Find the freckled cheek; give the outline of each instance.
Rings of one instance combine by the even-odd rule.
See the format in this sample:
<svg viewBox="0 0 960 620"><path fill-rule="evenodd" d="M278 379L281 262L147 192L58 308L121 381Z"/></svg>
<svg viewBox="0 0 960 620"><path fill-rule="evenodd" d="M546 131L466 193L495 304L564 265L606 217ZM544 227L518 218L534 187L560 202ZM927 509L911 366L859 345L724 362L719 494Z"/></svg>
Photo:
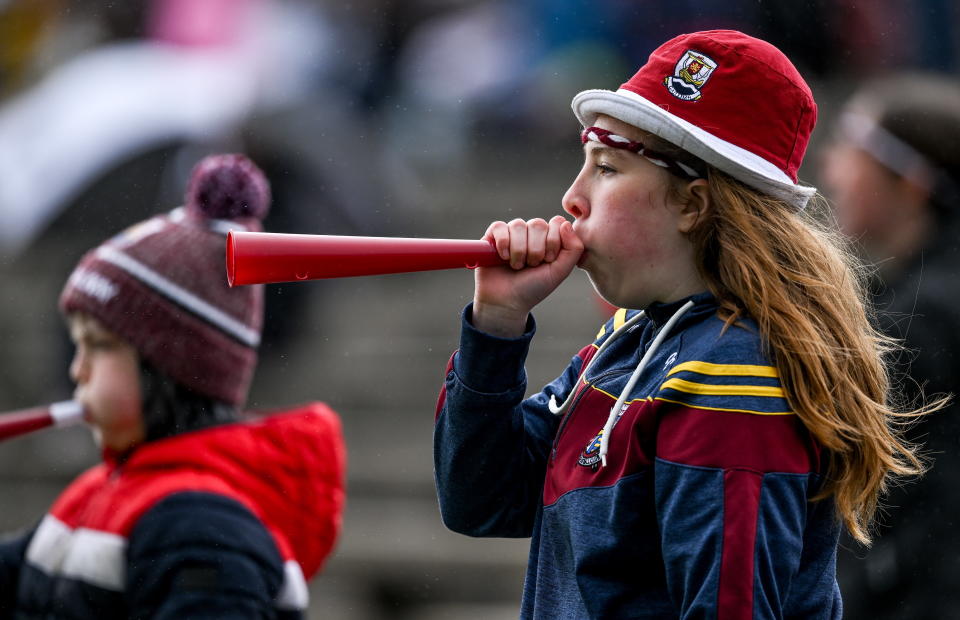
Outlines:
<svg viewBox="0 0 960 620"><path fill-rule="evenodd" d="M669 240L663 233L663 227L655 220L633 217L615 218L610 221L607 228L609 232L605 250L613 257L639 265L649 266L660 262L668 253Z"/></svg>

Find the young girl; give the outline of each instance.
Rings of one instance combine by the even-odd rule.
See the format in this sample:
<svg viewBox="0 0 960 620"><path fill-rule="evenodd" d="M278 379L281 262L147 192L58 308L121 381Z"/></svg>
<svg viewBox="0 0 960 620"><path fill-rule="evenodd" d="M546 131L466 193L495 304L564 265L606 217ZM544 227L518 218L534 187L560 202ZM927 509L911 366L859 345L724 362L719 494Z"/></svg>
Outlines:
<svg viewBox="0 0 960 620"><path fill-rule="evenodd" d="M655 50L647 63L617 91L589 90L574 97L573 109L582 126L585 164L562 200L572 219L495 222L485 232L511 266L477 269L474 301L463 313L461 346L450 362L438 405L435 435L435 469L442 516L447 527L472 536L533 536L521 614L522 618L840 618L842 609L834 565L841 526L864 542L879 497L893 475L918 473L922 465L895 433L897 414L889 408L884 342L868 321L856 266L806 209L815 189L797 184L797 174L817 113L810 89L786 57L770 44L734 31L707 31L676 37ZM586 271L599 294L621 308L553 383L525 401L524 360L535 326L530 311L563 281L576 265Z"/></svg>
<svg viewBox="0 0 960 620"><path fill-rule="evenodd" d="M85 255L70 277L59 300L77 349L69 371L81 404L103 450L104 462L84 473L66 489L39 524L25 536L0 545L0 617L89 618L299 618L308 606L306 580L318 571L338 535L343 504L344 448L337 414L319 402L292 411L241 423L240 414L255 367L263 313L263 287L228 288L223 264L227 229L259 228L270 202L269 185L259 168L242 155L222 155L205 158L194 169L184 207L133 226Z"/></svg>

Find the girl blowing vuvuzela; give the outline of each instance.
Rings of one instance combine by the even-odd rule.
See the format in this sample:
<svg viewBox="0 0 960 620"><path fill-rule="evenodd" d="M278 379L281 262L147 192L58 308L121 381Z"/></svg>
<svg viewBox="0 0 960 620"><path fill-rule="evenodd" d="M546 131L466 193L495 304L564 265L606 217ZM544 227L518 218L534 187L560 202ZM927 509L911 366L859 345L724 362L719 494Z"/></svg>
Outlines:
<svg viewBox="0 0 960 620"><path fill-rule="evenodd" d="M892 410L884 355L890 346L868 321L858 267L829 230L812 217L815 189L798 184L797 174L817 115L811 91L787 57L765 42L731 30L680 35L656 49L646 64L616 91L588 90L574 97L572 108L582 127L584 165L563 198L564 217L492 223L485 235L511 265L477 269L474 301L463 312L460 350L451 358L438 404L434 443L436 479L443 521L452 530L475 536L532 537L521 615L525 618L840 618L842 607L834 566L841 527L864 542L879 499L892 477L920 473L922 464L897 433L902 420L921 413ZM525 400L524 358L536 327L531 313L577 266L586 271L599 295L620 308L555 381Z"/></svg>

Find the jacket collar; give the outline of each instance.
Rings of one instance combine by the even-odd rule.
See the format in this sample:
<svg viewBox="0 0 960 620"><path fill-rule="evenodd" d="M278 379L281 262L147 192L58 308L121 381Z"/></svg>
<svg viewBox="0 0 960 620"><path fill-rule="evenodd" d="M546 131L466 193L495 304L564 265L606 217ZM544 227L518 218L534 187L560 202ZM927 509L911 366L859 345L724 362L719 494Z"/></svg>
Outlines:
<svg viewBox="0 0 960 620"><path fill-rule="evenodd" d="M688 301L694 301L694 306L684 316L681 322L702 318L704 315L716 312L718 305L716 298L711 291L705 291L675 301L666 303L660 302L654 302L645 309L646 314L657 328L661 327Z"/></svg>

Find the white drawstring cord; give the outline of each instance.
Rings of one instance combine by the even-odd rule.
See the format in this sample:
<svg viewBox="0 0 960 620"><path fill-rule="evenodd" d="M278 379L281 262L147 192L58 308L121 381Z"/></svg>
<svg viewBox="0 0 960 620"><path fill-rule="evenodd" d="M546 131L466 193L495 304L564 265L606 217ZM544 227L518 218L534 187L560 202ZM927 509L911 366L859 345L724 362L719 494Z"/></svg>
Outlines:
<svg viewBox="0 0 960 620"><path fill-rule="evenodd" d="M674 313L657 335L651 345L643 356L618 398L610 413L601 433L600 456L602 466L606 467L606 457L610 436L620 410L633 388L646 365L678 320L694 305L693 301L688 301Z"/></svg>
<svg viewBox="0 0 960 620"><path fill-rule="evenodd" d="M619 336L645 316L645 312L641 311L629 319L609 336L594 355L586 366L580 373L570 392L567 397L561 405L557 406L555 395L551 395L548 405L549 410L555 415L562 415L570 404L572 400L581 379L586 376L587 371L600 356L603 351Z"/></svg>

